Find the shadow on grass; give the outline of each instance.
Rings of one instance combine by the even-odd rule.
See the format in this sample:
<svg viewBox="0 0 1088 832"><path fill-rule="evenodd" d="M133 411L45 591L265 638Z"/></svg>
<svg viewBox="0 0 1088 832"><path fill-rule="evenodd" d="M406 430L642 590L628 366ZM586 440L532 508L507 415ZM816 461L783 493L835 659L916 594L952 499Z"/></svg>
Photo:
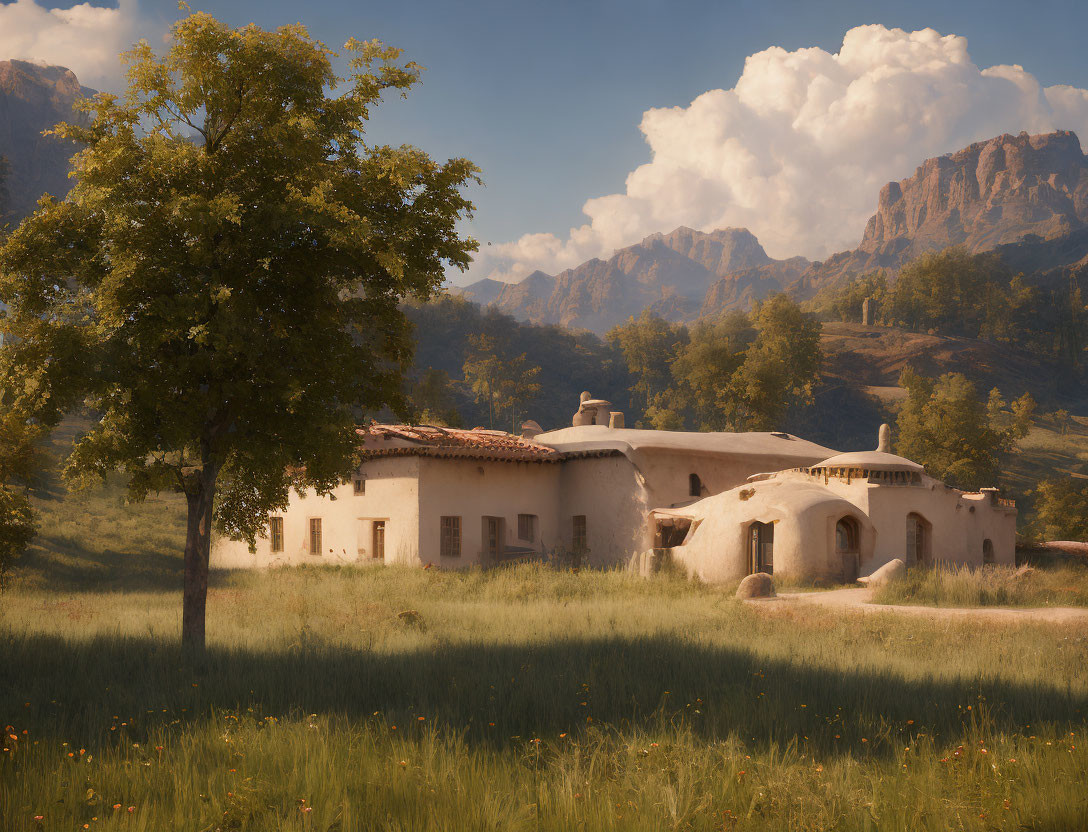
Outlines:
<svg viewBox="0 0 1088 832"><path fill-rule="evenodd" d="M758 657L739 649L694 645L674 636L574 639L530 646L456 644L382 655L307 642L305 632L296 643L278 653L214 647L196 662L187 661L179 646L145 638L98 638L81 643L48 636L12 636L0 645L0 664L9 683L0 687L0 720L44 737L75 742L89 749L110 744L114 716L129 723L129 738L143 742L152 729L202 720L217 710L283 716L317 714L358 726L377 719L400 726L402 736L432 726L462 734L469 743L498 746L516 737L554 737L598 728L653 732L681 725L705 741L735 738L756 749L797 741L822 755L886 755L921 732L950 741L968 731L1041 733L1043 725L1082 726L1088 713L1088 697L1059 685L1027 685L989 679L916 681L874 668L847 672Z"/></svg>

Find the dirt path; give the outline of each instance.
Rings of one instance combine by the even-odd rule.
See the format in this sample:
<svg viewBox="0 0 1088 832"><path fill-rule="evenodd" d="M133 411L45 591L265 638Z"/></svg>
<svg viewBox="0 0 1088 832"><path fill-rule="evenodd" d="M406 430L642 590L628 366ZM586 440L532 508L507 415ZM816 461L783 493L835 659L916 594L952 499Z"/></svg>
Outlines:
<svg viewBox="0 0 1088 832"><path fill-rule="evenodd" d="M870 601L873 589L863 587L811 592L785 592L772 599L756 599L748 603L776 604L781 603L823 606L839 609L873 612L885 611L936 618L965 617L974 619L1012 621L1068 623L1081 621L1088 625L1088 608L1072 607L1015 608L993 607L960 608L875 604Z"/></svg>

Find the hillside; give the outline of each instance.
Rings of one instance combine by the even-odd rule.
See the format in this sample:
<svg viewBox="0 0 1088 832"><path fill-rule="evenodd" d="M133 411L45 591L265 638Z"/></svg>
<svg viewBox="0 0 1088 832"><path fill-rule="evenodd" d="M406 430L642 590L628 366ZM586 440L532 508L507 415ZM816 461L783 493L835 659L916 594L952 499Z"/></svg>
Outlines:
<svg viewBox="0 0 1088 832"><path fill-rule="evenodd" d="M485 279L463 289L463 296L524 320L588 329L600 333L645 309L673 321L688 321L734 309L749 310L755 302L775 291L787 290L797 298L810 298L823 288L838 285L877 268L894 272L907 261L927 251L960 244L973 253L997 249L1014 270L1028 272L1059 268L1088 257L1088 161L1074 132L1060 131L1041 135L1001 135L944 156L928 159L909 178L887 184L876 197L877 209L865 227L859 246L814 263L800 257L773 261L749 230L731 228L705 233L682 227L669 234L654 234L604 260L594 259L552 277L538 270L516 285Z"/></svg>
<svg viewBox="0 0 1088 832"><path fill-rule="evenodd" d="M40 134L61 121L71 121L81 116L73 112L72 105L77 99L94 95L95 91L80 84L74 73L62 67L44 66L18 60L0 61L0 156L7 157L11 168L7 187L13 221L17 221L32 211L43 192L62 198L70 188L68 177L69 161L76 148L73 144Z"/></svg>

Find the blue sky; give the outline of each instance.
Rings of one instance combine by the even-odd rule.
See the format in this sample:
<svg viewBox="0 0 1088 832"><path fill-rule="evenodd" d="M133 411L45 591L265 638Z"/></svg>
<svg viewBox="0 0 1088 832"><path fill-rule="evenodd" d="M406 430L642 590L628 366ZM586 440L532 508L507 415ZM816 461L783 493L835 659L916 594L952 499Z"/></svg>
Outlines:
<svg viewBox="0 0 1088 832"><path fill-rule="evenodd" d="M562 237L587 220L581 211L587 199L624 192L627 174L652 158L650 149L638 126L649 108L685 107L707 90L732 88L741 75L746 57L776 45L789 52L813 46L835 54L850 28L873 23L912 31L927 28L967 38L971 59L979 68L1018 63L1045 87L1059 83L1088 89L1088 67L1082 37L1088 29L1088 2L1029 3L1024 0L977 2L790 2L651 2L647 0L560 2L382 2L254 0L194 0L191 5L237 25L253 22L268 28L301 20L315 36L337 47L348 37L377 38L406 49L406 56L427 66L423 82L406 101L393 100L376 111L370 136L387 142L416 144L437 157L464 155L481 166L486 186L473 194L479 209L469 230L483 242L505 243L528 233L548 233ZM158 31L177 15L173 0L122 3L124 15L140 17L140 32ZM779 245L806 247L796 234ZM72 3L42 3L49 8L69 8Z"/></svg>

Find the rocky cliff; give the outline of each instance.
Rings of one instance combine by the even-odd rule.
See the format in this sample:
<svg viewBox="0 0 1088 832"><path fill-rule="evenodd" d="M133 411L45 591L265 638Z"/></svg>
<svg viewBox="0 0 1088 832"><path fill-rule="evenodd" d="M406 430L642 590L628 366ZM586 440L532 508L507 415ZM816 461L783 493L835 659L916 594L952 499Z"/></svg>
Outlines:
<svg viewBox="0 0 1088 832"><path fill-rule="evenodd" d="M70 121L78 117L71 108L77 98L93 96L95 91L80 85L74 73L62 67L43 66L23 61L0 61L0 155L9 159L10 171L7 186L10 207L15 221L33 210L39 197L45 192L62 198L71 187L68 179L69 159L76 150L72 144L40 135L60 121Z"/></svg>
<svg viewBox="0 0 1088 832"><path fill-rule="evenodd" d="M748 309L767 294L784 288L801 299L880 267L893 273L904 263L926 251L961 244L973 252L997 249L1018 272L1051 269L1076 262L1088 255L1088 160L1075 133L1061 131L1042 135L1003 135L924 162L910 178L885 185L858 247L813 264L801 257L780 261L771 259L749 230L731 228L705 233L686 228L649 236L637 245L618 251L609 261L593 260L552 278L538 271L522 284L493 287L494 281L482 281L469 287L465 295L523 319L603 331L646 308L671 320L689 320L731 309Z"/></svg>

